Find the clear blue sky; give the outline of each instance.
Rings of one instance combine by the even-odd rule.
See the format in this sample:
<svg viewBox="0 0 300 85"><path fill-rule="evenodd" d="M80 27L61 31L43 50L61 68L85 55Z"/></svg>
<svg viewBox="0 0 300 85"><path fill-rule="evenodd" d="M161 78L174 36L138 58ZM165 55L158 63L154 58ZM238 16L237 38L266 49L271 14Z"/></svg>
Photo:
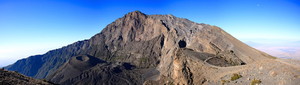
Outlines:
<svg viewBox="0 0 300 85"><path fill-rule="evenodd" d="M87 39L100 32L106 25L123 16L127 13L132 11L139 10L147 14L171 14L181 18L185 18L200 23L204 23L219 26L237 38L243 41L264 40L285 40L296 41L300 40L300 0L196 0L192 1L184 0L151 0L147 1L135 0L124 0L120 1L116 0L0 0L0 67L14 62L18 59L27 57L31 55L41 54L46 52L51 49L59 48L80 40Z"/></svg>

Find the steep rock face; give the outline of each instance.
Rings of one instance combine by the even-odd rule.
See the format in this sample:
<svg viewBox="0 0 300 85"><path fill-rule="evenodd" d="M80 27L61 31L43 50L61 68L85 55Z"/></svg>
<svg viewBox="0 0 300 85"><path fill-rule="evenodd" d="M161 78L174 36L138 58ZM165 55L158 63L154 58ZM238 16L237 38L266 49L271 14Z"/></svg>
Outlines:
<svg viewBox="0 0 300 85"><path fill-rule="evenodd" d="M21 60L10 66L5 68L11 70L16 70L23 74L37 78L45 78L56 83L63 84L139 84L210 84L221 83L214 80L211 76L221 76L224 74L215 74L212 72L226 72L227 68L231 68L234 66L245 67L241 65L246 65L263 60L268 60L273 58L273 57L250 47L236 39L218 27L205 24L201 24L190 21L186 19L178 18L172 15L146 15L138 11L127 13L124 17L118 19L110 24L97 34L88 40L80 41L60 49L50 51L43 55L34 56Z"/></svg>

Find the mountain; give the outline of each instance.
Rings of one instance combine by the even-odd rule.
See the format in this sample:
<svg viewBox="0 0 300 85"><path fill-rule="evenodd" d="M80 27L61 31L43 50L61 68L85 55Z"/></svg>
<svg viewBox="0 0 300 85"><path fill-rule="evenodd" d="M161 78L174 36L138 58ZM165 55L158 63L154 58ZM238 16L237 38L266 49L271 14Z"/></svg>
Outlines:
<svg viewBox="0 0 300 85"><path fill-rule="evenodd" d="M4 70L5 69L0 69L0 85L54 85L53 83L43 80L39 80L28 77L23 75L16 72Z"/></svg>
<svg viewBox="0 0 300 85"><path fill-rule="evenodd" d="M20 60L9 66L5 67L5 69L17 71L25 75L37 78L45 78L52 82L64 85L75 84L120 85L139 85L143 84L147 85L168 84L186 84L190 85L213 84L254 84L258 83L265 84L297 84L300 76L299 66L290 63L299 63L299 61L282 60L248 46L235 38L218 27L205 24L196 23L186 19L176 17L172 15L147 15L139 11L135 11L127 14L108 25L99 33L87 40L79 41L59 49L53 50L41 55L32 56L28 58Z"/></svg>

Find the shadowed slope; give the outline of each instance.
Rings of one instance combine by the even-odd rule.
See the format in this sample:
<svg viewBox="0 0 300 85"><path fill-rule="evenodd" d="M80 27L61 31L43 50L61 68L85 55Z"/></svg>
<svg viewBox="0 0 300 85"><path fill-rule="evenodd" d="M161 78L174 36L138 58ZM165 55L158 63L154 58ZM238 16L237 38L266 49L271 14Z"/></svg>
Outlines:
<svg viewBox="0 0 300 85"><path fill-rule="evenodd" d="M5 69L0 69L0 85L19 85L17 84L22 85L53 85L55 84L46 81L34 79L23 75L16 72L4 70Z"/></svg>

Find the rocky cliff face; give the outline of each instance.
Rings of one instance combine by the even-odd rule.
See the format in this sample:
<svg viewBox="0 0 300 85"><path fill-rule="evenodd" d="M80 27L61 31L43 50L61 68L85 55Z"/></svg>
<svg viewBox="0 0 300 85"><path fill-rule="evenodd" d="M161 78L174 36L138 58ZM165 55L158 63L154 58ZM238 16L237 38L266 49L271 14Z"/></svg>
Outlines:
<svg viewBox="0 0 300 85"><path fill-rule="evenodd" d="M190 21L186 19L180 18L170 15L147 15L138 11L134 11L125 15L124 17L118 19L110 24L97 34L88 40L80 41L59 49L53 50L43 55L34 56L21 60L10 66L6 67L6 69L15 70L23 74L37 78L46 78L54 83L65 84L130 84L128 85L137 84L207 84L222 84L221 80L232 74L230 72L239 69L243 69L256 63L262 61L275 61L274 57L259 51L250 47L236 39L218 27L205 24L201 24ZM239 70L237 73L247 71L245 70ZM258 73L258 70L252 74Z"/></svg>

